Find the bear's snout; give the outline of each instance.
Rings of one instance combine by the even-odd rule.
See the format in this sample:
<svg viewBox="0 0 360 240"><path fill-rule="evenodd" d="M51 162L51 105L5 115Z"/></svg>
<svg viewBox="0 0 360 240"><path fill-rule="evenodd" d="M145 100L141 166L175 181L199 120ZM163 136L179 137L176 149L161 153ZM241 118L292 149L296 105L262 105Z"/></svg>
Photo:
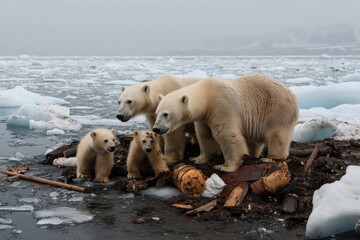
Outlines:
<svg viewBox="0 0 360 240"><path fill-rule="evenodd" d="M112 146L108 148L109 153L110 152L114 152L115 150L115 146Z"/></svg>
<svg viewBox="0 0 360 240"><path fill-rule="evenodd" d="M144 150L148 153L149 153L153 150L151 148L147 148Z"/></svg>
<svg viewBox="0 0 360 240"><path fill-rule="evenodd" d="M160 134L166 134L164 133L168 132L169 129L167 128L160 128L154 127L153 130L153 132Z"/></svg>
<svg viewBox="0 0 360 240"><path fill-rule="evenodd" d="M120 121L124 121L124 115L120 114L118 114L116 115L117 119L119 119Z"/></svg>
<svg viewBox="0 0 360 240"><path fill-rule="evenodd" d="M160 133L160 128L155 128L157 127L153 128L153 132L158 133Z"/></svg>

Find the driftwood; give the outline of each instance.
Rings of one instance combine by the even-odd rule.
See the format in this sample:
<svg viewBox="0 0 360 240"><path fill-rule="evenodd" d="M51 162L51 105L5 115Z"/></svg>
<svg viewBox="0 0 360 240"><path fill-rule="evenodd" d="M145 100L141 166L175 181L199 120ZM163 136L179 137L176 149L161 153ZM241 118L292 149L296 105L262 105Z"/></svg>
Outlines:
<svg viewBox="0 0 360 240"><path fill-rule="evenodd" d="M50 180L38 177L30 176L9 171L5 170L0 170L0 173L13 176L17 176L22 179L23 179L40 183L48 184L54 186L60 187L81 192L85 192L88 190L85 188L73 185L55 181Z"/></svg>
<svg viewBox="0 0 360 240"><path fill-rule="evenodd" d="M217 204L217 200L215 200L217 199L213 200L197 208L186 212L185 215L190 215L195 214L201 212L208 212L212 210Z"/></svg>
<svg viewBox="0 0 360 240"><path fill-rule="evenodd" d="M194 207L192 205L182 204L175 203L171 205L173 206L173 207L181 209L190 210L194 209Z"/></svg>
<svg viewBox="0 0 360 240"><path fill-rule="evenodd" d="M74 148L70 148L64 151L63 152L64 157L68 158L73 157L75 157L77 152L77 147L72 147Z"/></svg>
<svg viewBox="0 0 360 240"><path fill-rule="evenodd" d="M307 161L305 165L305 171L309 171L309 170L313 163L316 158L317 158L319 151L320 144L316 144L316 145Z"/></svg>
<svg viewBox="0 0 360 240"><path fill-rule="evenodd" d="M76 148L79 143L79 141L75 140L68 145L63 145L46 154L45 156L46 160L42 163L47 164L52 164L54 159L58 158L65 157L64 152L71 149Z"/></svg>
<svg viewBox="0 0 360 240"><path fill-rule="evenodd" d="M247 186L244 188L240 186L239 186L235 188L234 189L230 194L226 200L224 204L224 207L235 207L240 205L246 195L248 191L248 186Z"/></svg>

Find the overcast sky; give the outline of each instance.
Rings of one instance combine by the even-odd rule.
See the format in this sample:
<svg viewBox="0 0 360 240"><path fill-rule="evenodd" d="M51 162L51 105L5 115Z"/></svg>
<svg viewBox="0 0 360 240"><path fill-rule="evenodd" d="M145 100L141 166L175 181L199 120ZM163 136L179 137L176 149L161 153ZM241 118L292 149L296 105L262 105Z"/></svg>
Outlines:
<svg viewBox="0 0 360 240"><path fill-rule="evenodd" d="M360 27L360 19L359 14L360 0L231 0L0 0L0 55L17 55L21 54L42 55L142 55L166 51L170 49L184 49L189 48L209 39L252 34L265 34L277 32L299 27L313 27L323 25L339 23L347 23Z"/></svg>

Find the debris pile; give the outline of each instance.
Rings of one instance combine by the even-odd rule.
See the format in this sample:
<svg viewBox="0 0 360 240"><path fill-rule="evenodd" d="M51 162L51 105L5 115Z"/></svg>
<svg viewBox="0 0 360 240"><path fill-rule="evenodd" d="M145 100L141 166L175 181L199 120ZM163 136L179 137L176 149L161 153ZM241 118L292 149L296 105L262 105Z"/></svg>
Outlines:
<svg viewBox="0 0 360 240"><path fill-rule="evenodd" d="M116 147L115 154L115 164L109 179L116 182L111 188L129 192L142 190L153 186L160 187L172 185L178 187L184 194L165 201L166 204L175 208L196 220L202 221L213 220L228 221L234 216L244 216L255 219L264 217L266 215L284 220L287 227L291 227L305 224L312 210L312 198L314 191L318 189L324 184L339 180L345 173L346 167L350 165L360 165L360 140L344 141L338 141L330 139L319 142L303 143L292 142L289 159L285 162L271 162L265 163L257 158L244 157L244 165L233 173L224 173L213 169L214 165L224 162L222 156L215 158L213 162L203 165L197 165L190 161L190 157L196 157L199 153L198 145L193 145L188 141L184 160L181 164L170 165L171 172L165 173L158 176L151 172L142 174L143 179L127 179L126 160L130 143L132 138L126 135L118 135L119 141ZM61 158L70 159L76 155L77 140L68 145L64 145L47 153L43 163L52 164L55 159ZM71 183L76 177L75 167L66 165L63 169L60 181ZM138 219L137 223L160 221L160 219ZM267 155L265 150L262 157Z"/></svg>

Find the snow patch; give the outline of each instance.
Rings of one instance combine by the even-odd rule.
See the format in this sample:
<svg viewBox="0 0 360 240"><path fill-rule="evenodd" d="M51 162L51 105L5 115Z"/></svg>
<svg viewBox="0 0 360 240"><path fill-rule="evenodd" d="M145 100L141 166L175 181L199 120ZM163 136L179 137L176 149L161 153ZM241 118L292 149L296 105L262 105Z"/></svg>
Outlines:
<svg viewBox="0 0 360 240"><path fill-rule="evenodd" d="M360 166L347 166L346 173L340 180L333 183L323 185L320 189L314 192L313 201L313 210L309 217L306 227L305 237L311 239L318 238L322 238L348 231L353 230L357 222L360 218L360 185L358 184L360 173Z"/></svg>
<svg viewBox="0 0 360 240"><path fill-rule="evenodd" d="M78 210L74 208L66 207L58 207L56 208L51 208L53 209L35 211L34 216L35 214L35 218L37 218L42 219L37 222L38 225L57 225L64 224L81 223L89 221L93 219L94 215L92 215L89 211L85 210Z"/></svg>

